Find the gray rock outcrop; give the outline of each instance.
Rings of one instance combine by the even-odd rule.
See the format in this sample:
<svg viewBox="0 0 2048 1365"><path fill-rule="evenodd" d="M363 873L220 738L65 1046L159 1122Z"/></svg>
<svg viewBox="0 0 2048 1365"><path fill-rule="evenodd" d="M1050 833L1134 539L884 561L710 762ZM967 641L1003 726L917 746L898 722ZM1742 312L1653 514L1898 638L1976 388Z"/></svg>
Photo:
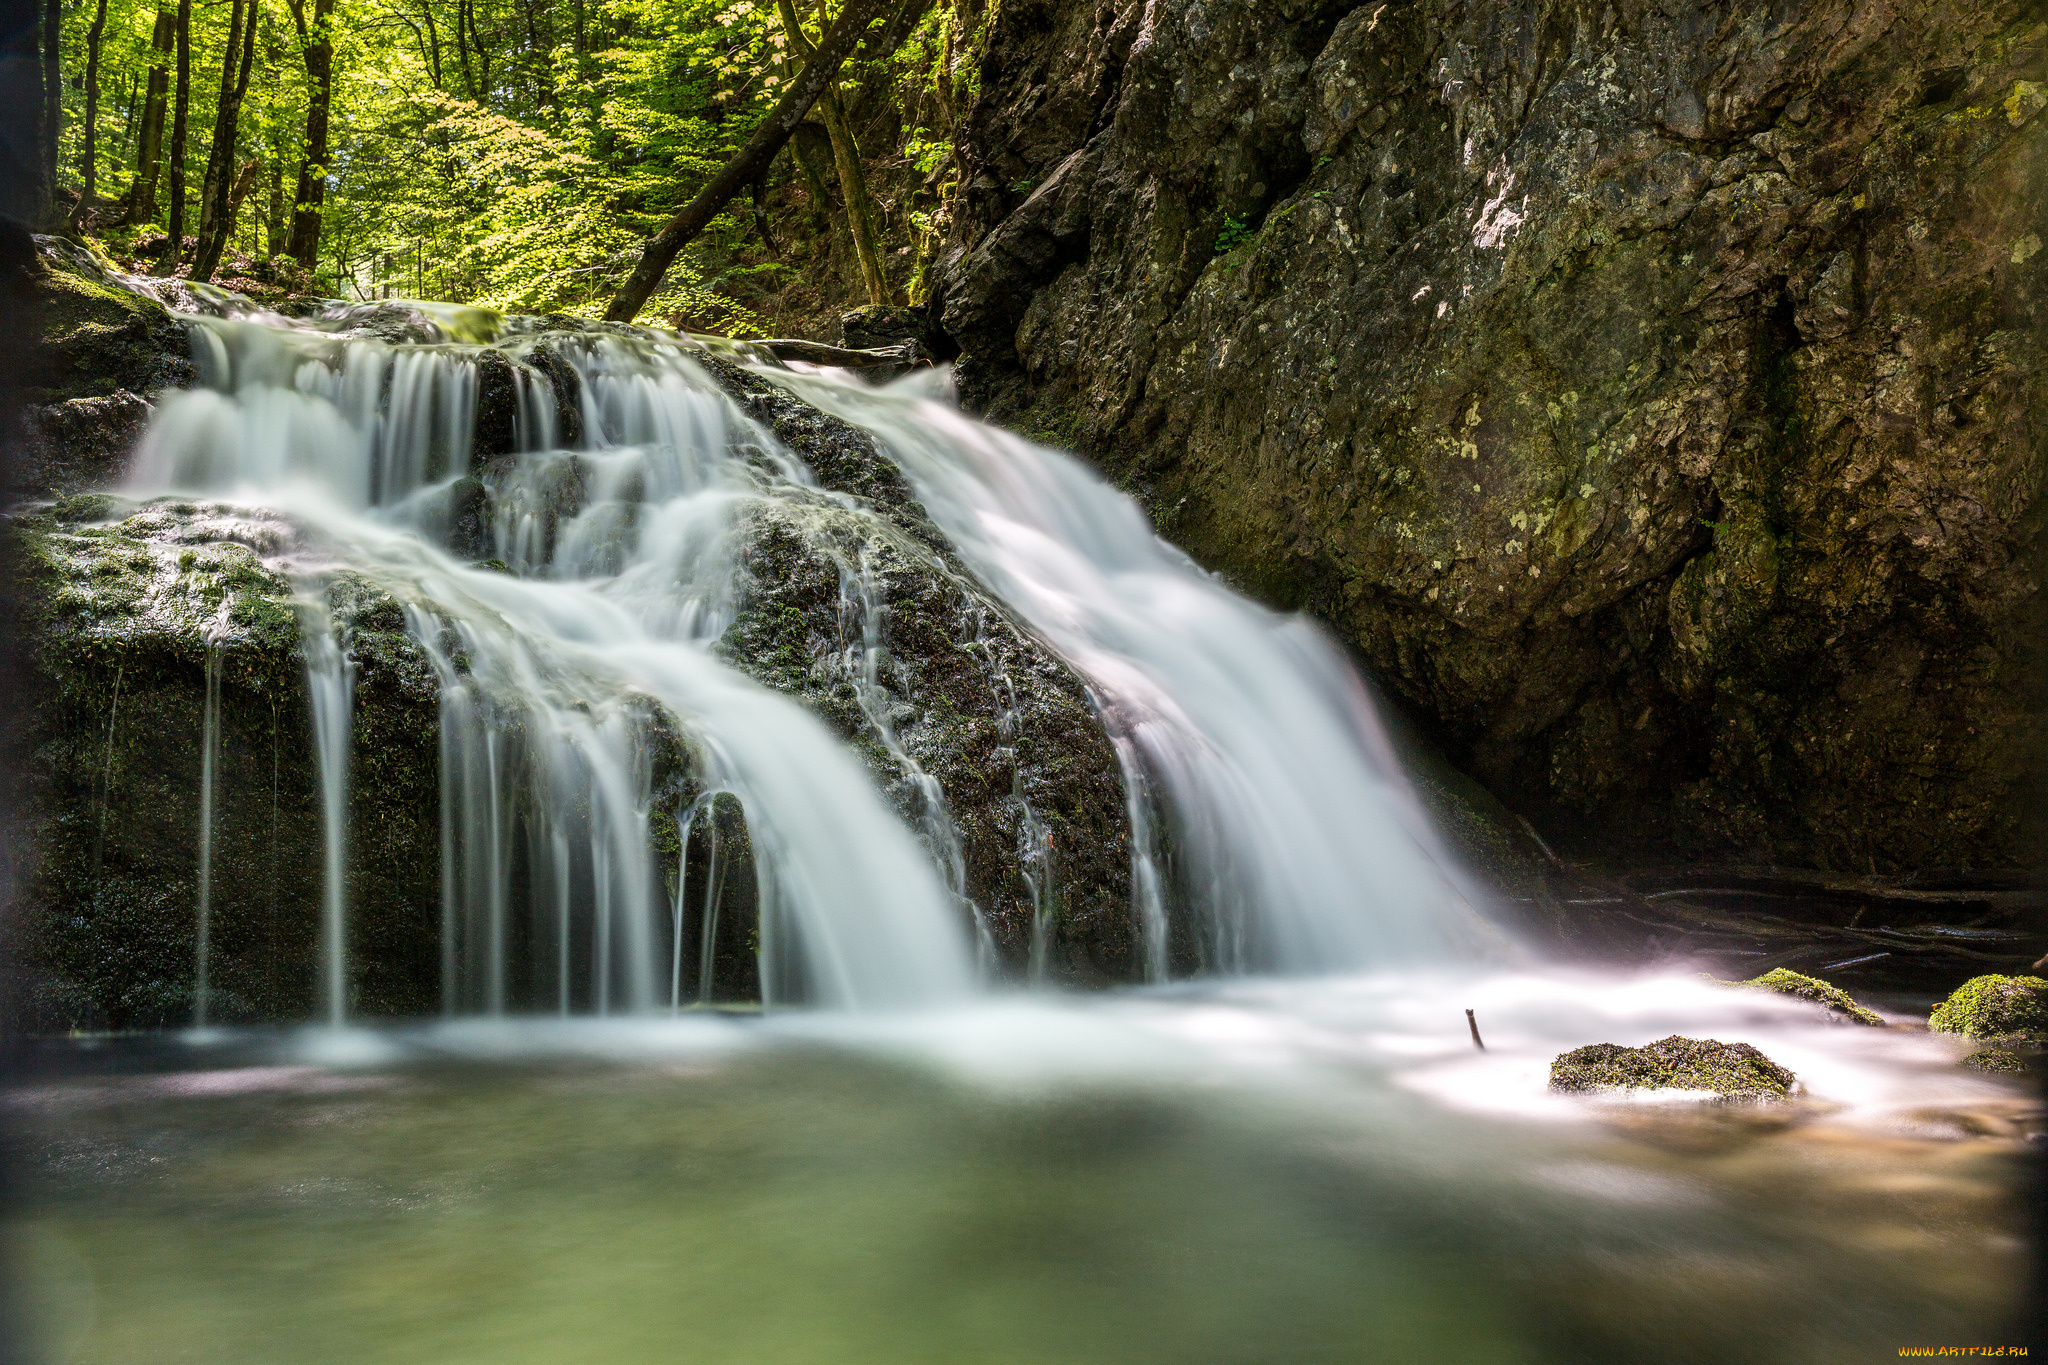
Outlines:
<svg viewBox="0 0 2048 1365"><path fill-rule="evenodd" d="M972 175L938 301L970 398L997 419L1080 450L1145 500L1161 531L1269 602L1313 611L1351 642L1467 769L1570 849L1855 870L2024 864L2042 730L2043 322L2048 22L2021 0L1875 6L1832 0L1754 6L1516 1L1018 0L996 21L964 150Z"/></svg>

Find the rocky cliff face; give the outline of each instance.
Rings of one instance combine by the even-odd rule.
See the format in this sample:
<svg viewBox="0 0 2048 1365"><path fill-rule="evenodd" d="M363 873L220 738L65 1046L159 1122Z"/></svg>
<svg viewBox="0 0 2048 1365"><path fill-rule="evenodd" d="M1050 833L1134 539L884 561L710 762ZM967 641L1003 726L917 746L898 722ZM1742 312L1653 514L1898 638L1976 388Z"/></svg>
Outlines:
<svg viewBox="0 0 2048 1365"><path fill-rule="evenodd" d="M1082 449L1144 499L1162 531L1266 599L1321 615L1495 792L1580 847L1866 870L2027 862L2031 766L2042 745L2042 472L2048 398L2042 375L2048 26L2038 2L1963 0L1917 5L1816 0L1749 6L1621 0L1189 0L1011 0L999 16L965 150L974 176L938 301L971 397L998 418Z"/></svg>

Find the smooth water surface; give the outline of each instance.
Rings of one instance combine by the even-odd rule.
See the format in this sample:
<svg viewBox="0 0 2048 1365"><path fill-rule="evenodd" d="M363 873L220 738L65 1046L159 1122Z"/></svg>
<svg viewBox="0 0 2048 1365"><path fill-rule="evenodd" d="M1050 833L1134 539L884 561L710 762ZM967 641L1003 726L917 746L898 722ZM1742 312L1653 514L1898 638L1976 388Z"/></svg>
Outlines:
<svg viewBox="0 0 2048 1365"><path fill-rule="evenodd" d="M1829 1026L1791 1002L1687 980L1520 975L1245 983L1079 1000L1014 996L939 1014L556 1022L461 1021L415 1031L74 1046L6 1097L31 1195L11 1227L49 1359L71 1361L456 1362L815 1362L1860 1361L1894 1357L1898 1345L1997 1340L2019 1273L2013 1091L1955 1067L1953 1042L1908 1031ZM1583 1041L1643 1042L1676 1030L1754 1042L1799 1073L1811 1096L1798 1107L1596 1106L1545 1092L1548 1058ZM1477 1006L1490 1050L1472 1050L1461 1008Z"/></svg>

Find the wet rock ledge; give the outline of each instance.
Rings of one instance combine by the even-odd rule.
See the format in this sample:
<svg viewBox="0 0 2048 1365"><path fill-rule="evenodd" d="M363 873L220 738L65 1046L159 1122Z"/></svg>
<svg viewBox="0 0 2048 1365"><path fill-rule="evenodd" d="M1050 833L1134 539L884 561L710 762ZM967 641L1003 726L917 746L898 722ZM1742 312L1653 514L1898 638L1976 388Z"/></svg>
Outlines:
<svg viewBox="0 0 2048 1365"><path fill-rule="evenodd" d="M273 564L301 533L265 512L166 499L141 505L83 490L113 485L158 393L194 381L182 326L158 305L46 256L31 281L44 300L46 368L30 391L19 502L6 518L5 569L17 586L9 605L29 666L18 705L27 788L7 836L31 907L15 958L17 1024L38 1030L176 1025L191 1015L200 755L209 632L218 651L222 723L212 922L216 1019L302 1019L311 1012L320 898L320 819L303 661L291 586ZM796 525L770 507L745 517L740 611L719 652L764 684L789 692L839 731L916 828L923 799L899 752L940 782L960 832L963 888L981 911L1001 973L1024 974L1035 911L1024 871L1052 870L1050 974L1082 981L1130 979L1141 971L1128 911L1124 816L1118 770L1079 681L968 578L890 465L868 439L737 367L709 361L716 379L812 465L825 489ZM378 1016L438 1011L439 818L437 682L392 598L344 573L327 594L338 631L358 663L351 810L352 1006ZM481 361L476 500L503 471L511 448L511 365L488 350ZM862 705L847 658L849 573L882 623L881 700ZM665 807L693 794L686 743L651 732ZM744 944L752 886L728 876L724 942ZM541 346L521 353L569 398L575 375ZM655 855L673 877L678 829L667 810L655 816ZM750 963L719 963L724 998L753 990ZM458 553L487 556L476 504ZM1025 837L1025 801L1050 833L1042 848Z"/></svg>

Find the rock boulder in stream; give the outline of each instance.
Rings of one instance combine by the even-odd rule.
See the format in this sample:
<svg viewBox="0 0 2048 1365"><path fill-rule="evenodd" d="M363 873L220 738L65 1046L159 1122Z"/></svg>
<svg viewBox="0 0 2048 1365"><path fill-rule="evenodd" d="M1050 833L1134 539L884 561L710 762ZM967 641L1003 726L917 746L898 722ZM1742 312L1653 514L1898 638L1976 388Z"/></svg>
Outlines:
<svg viewBox="0 0 2048 1365"><path fill-rule="evenodd" d="M1798 1093L1798 1079L1751 1045L1673 1035L1636 1049L1603 1042L1576 1049L1556 1058L1549 1069L1551 1090L1584 1093L1673 1090L1709 1092L1729 1100L1773 1100L1789 1098Z"/></svg>
<svg viewBox="0 0 2048 1365"><path fill-rule="evenodd" d="M2025 864L2043 705L2042 527L2048 30L2038 5L2005 0L1876 7L1837 0L1761 6L1344 0L1024 0L1001 7L963 149L970 172L939 307L971 396L994 417L1084 452L1143 499L1163 533L1273 604L1310 609L1350 641L1471 772L1573 849L1864 871Z"/></svg>

